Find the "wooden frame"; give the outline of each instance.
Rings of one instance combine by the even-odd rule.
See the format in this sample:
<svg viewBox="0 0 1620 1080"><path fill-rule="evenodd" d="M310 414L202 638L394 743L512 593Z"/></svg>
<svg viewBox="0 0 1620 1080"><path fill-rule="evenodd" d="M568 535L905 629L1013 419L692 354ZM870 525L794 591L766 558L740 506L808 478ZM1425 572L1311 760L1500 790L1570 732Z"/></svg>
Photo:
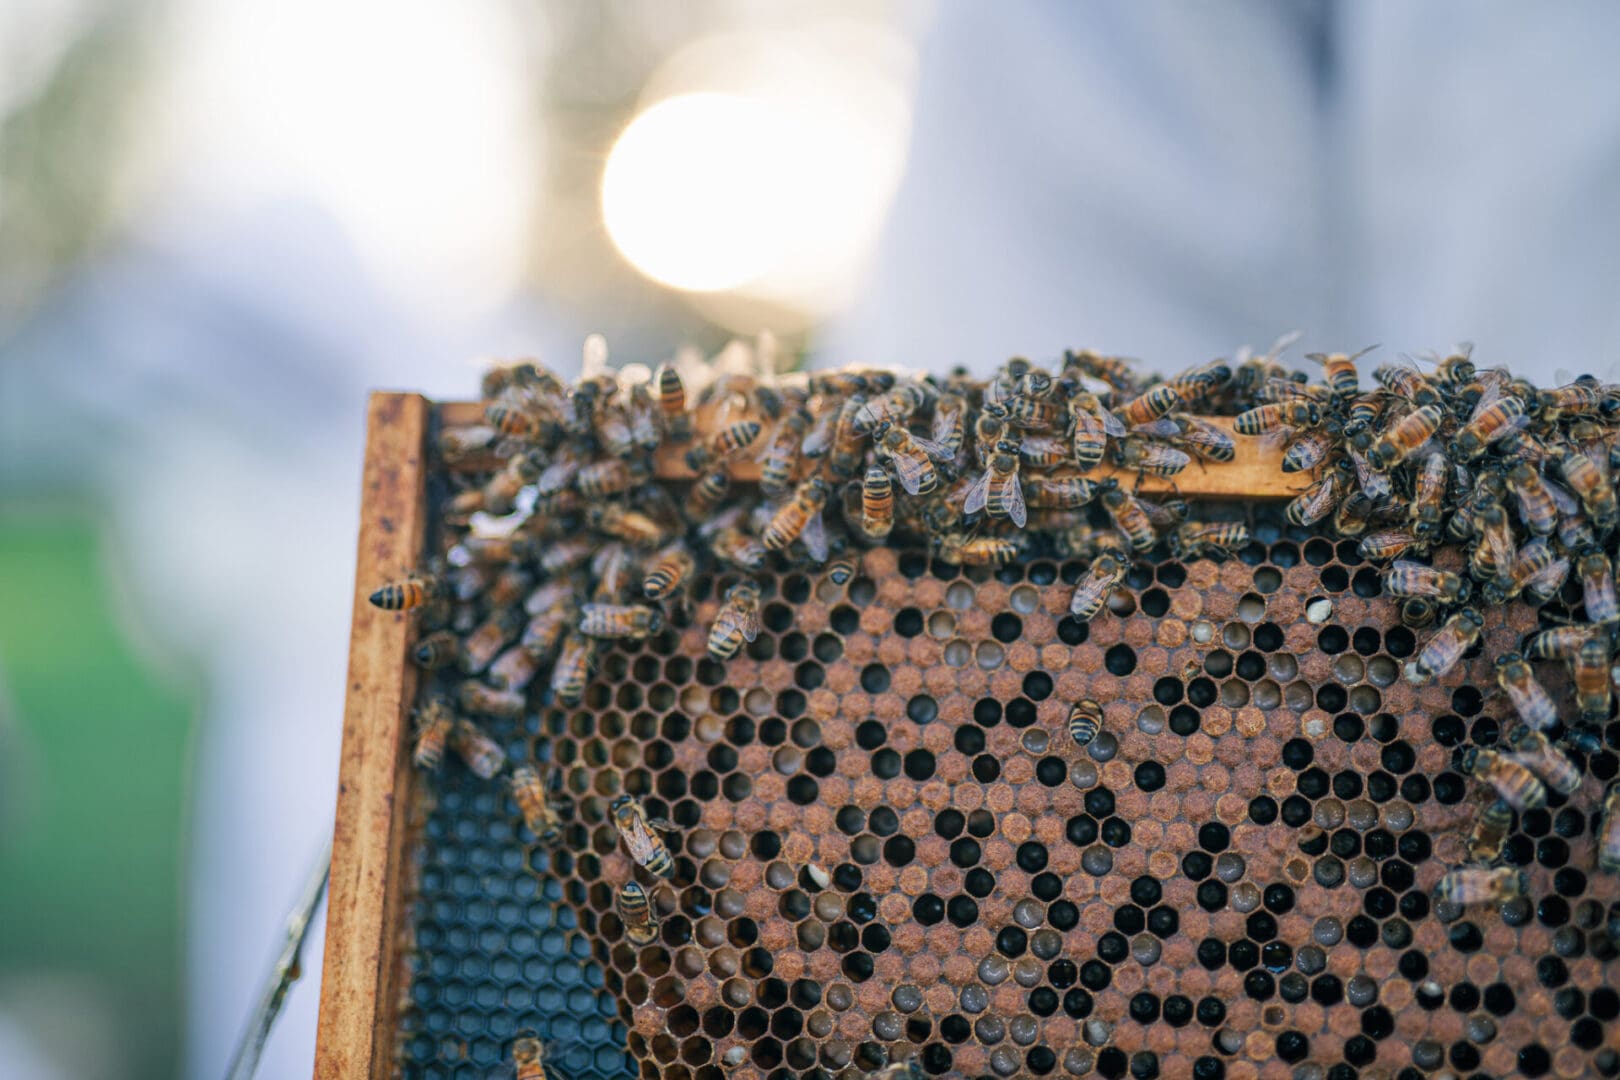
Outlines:
<svg viewBox="0 0 1620 1080"><path fill-rule="evenodd" d="M416 689L416 668L409 660L415 621L407 614L377 610L366 599L378 583L401 576L421 562L427 537L428 438L435 412L449 426L482 422L482 407L476 403L434 404L417 394L378 392L370 397L347 687L314 1075L320 1080L351 1080L392 1075L398 1002L402 991L404 929L400 922L406 858L406 818L415 779L409 755L409 713ZM1208 498L1289 498L1310 484L1309 475L1281 473L1281 448L1240 436L1233 463L1189 468L1173 482L1146 477L1140 489ZM659 451L657 475L670 479L691 478L678 447ZM758 464L743 458L732 469L740 481L757 478ZM1113 475L1134 486L1135 475L1101 468L1096 475ZM713 418L699 414L699 429ZM1229 418L1214 421L1230 430Z"/></svg>

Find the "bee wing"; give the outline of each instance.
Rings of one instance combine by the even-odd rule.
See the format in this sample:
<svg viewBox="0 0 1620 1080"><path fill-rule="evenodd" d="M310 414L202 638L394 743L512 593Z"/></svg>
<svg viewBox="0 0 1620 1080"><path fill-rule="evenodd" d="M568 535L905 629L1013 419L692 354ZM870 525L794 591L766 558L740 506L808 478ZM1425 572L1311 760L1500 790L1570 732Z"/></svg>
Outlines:
<svg viewBox="0 0 1620 1080"><path fill-rule="evenodd" d="M964 515L970 515L982 511L986 506L992 472L987 470L972 484L967 493L962 507Z"/></svg>
<svg viewBox="0 0 1620 1080"><path fill-rule="evenodd" d="M829 545L825 530L822 513L818 511L810 516L800 538L804 543L812 559L817 562L825 562L829 556Z"/></svg>
<svg viewBox="0 0 1620 1080"><path fill-rule="evenodd" d="M1392 562L1390 569L1395 570L1422 571L1430 571L1432 568L1424 564L1408 559L1397 559Z"/></svg>
<svg viewBox="0 0 1620 1080"><path fill-rule="evenodd" d="M1564 515L1570 515L1579 512L1580 504L1572 494L1559 483L1543 478L1543 483L1554 502L1559 512Z"/></svg>
<svg viewBox="0 0 1620 1080"><path fill-rule="evenodd" d="M922 486L921 482L925 467L925 461L920 461L903 454L886 453L885 456L902 488L910 495L918 495Z"/></svg>
<svg viewBox="0 0 1620 1080"><path fill-rule="evenodd" d="M1027 521L1027 510L1018 471L1014 470L1004 482L1004 489L1006 493L1005 504L1009 518L1018 528L1023 528Z"/></svg>
<svg viewBox="0 0 1620 1080"><path fill-rule="evenodd" d="M1166 416L1145 424L1135 425L1131 430L1132 434L1147 436L1153 438L1167 439L1179 437L1182 433L1181 427L1173 418Z"/></svg>
<svg viewBox="0 0 1620 1080"><path fill-rule="evenodd" d="M752 642L757 639L761 629L760 611L758 604L752 604L739 615L740 629L745 641Z"/></svg>
<svg viewBox="0 0 1620 1080"><path fill-rule="evenodd" d="M1099 404L1093 413L1102 424L1105 433L1110 437L1121 438L1128 434L1128 430L1123 422L1108 409Z"/></svg>
<svg viewBox="0 0 1620 1080"><path fill-rule="evenodd" d="M954 455L946 446L934 440L913 435L910 440L921 450L936 461L943 462L948 462L952 460Z"/></svg>

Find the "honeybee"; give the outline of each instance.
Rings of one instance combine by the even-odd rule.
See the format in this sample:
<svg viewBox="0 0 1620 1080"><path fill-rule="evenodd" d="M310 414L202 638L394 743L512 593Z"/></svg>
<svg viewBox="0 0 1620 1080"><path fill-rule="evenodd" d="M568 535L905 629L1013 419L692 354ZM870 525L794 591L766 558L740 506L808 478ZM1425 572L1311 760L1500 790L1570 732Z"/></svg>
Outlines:
<svg viewBox="0 0 1620 1080"><path fill-rule="evenodd" d="M1005 406L994 402L986 401L974 421L975 451L980 468L986 468L999 443L1005 439L1008 431Z"/></svg>
<svg viewBox="0 0 1620 1080"><path fill-rule="evenodd" d="M710 655L719 660L725 660L735 655L743 643L755 641L760 631L759 605L760 593L758 585L751 581L745 580L732 585L726 592L723 604L711 628L707 645Z"/></svg>
<svg viewBox="0 0 1620 1080"><path fill-rule="evenodd" d="M1471 358L1473 347L1472 343L1464 342L1454 346L1452 352L1438 361L1434 377L1443 384L1454 389L1466 385L1475 378L1476 370Z"/></svg>
<svg viewBox="0 0 1620 1080"><path fill-rule="evenodd" d="M1349 403L1344 412L1342 432L1348 443L1348 448L1358 453L1366 453L1374 440L1373 428L1382 414L1385 403L1375 396L1364 396Z"/></svg>
<svg viewBox="0 0 1620 1080"><path fill-rule="evenodd" d="M372 605L386 611L402 611L416 608L443 594L443 584L440 578L433 574L419 573L397 582L390 583L374 591L368 599Z"/></svg>
<svg viewBox="0 0 1620 1080"><path fill-rule="evenodd" d="M1386 473L1418 452L1437 432L1442 420L1441 409L1435 405L1425 405L1406 415L1374 440L1367 453L1367 463L1375 472Z"/></svg>
<svg viewBox="0 0 1620 1080"><path fill-rule="evenodd" d="M1545 785L1528 767L1489 749L1471 747L1463 753L1461 764L1463 771L1491 787L1499 798L1516 810L1535 809L1545 805L1547 795Z"/></svg>
<svg viewBox="0 0 1620 1080"><path fill-rule="evenodd" d="M695 522L704 520L723 502L730 490L731 482L729 474L723 467L704 474L692 486L685 511L688 519Z"/></svg>
<svg viewBox="0 0 1620 1080"><path fill-rule="evenodd" d="M1201 460L1222 463L1232 461L1235 457L1235 443L1231 435L1220 427L1198 417L1178 414L1172 418L1181 432L1178 442Z"/></svg>
<svg viewBox="0 0 1620 1080"><path fill-rule="evenodd" d="M1068 717L1067 726L1069 734L1078 746L1084 747L1090 744L1100 730L1103 718L1102 707L1096 702L1089 699L1081 699L1072 706Z"/></svg>
<svg viewBox="0 0 1620 1080"><path fill-rule="evenodd" d="M622 493L631 487L646 481L648 473L645 465L615 458L580 467L575 476L575 484L580 493L590 498L600 498Z"/></svg>
<svg viewBox="0 0 1620 1080"><path fill-rule="evenodd" d="M1528 893L1529 887L1526 872L1507 866L1489 868L1469 866L1450 870L1438 883L1433 894L1437 902L1447 902L1462 907L1482 903L1500 903Z"/></svg>
<svg viewBox="0 0 1620 1080"><path fill-rule="evenodd" d="M1563 455L1558 466L1574 494L1579 498L1588 516L1597 528L1607 532L1620 522L1620 504L1607 472L1586 454L1572 450Z"/></svg>
<svg viewBox="0 0 1620 1080"><path fill-rule="evenodd" d="M510 438L528 440L537 440L543 435L545 426L542 418L522 405L512 401L497 401L486 407L485 420L500 435Z"/></svg>
<svg viewBox="0 0 1620 1080"><path fill-rule="evenodd" d="M603 451L615 457L625 457L635 452L637 443L628 410L621 404L605 402L595 408L592 419L596 440Z"/></svg>
<svg viewBox="0 0 1620 1080"><path fill-rule="evenodd" d="M1482 594L1489 603L1500 604L1512 599L1536 584L1555 578L1560 586L1568 570L1568 560L1557 556L1544 540L1538 538L1521 548L1508 572L1495 581L1487 582L1482 589Z"/></svg>
<svg viewBox="0 0 1620 1080"><path fill-rule="evenodd" d="M1127 361L1119 357L1101 355L1089 350L1076 351L1066 351L1064 361L1065 370L1071 368L1093 378L1108 383L1117 394L1134 393L1136 384L1135 377Z"/></svg>
<svg viewBox="0 0 1620 1080"><path fill-rule="evenodd" d="M812 416L807 409L800 407L789 412L779 423L768 440L758 459L761 465L760 488L769 497L780 498L790 490L793 474L799 460L803 441L812 424Z"/></svg>
<svg viewBox="0 0 1620 1080"><path fill-rule="evenodd" d="M1231 381L1233 374L1231 366L1224 359L1216 359L1207 363L1194 366L1167 380L1168 384L1176 389L1184 404L1190 408L1200 408L1208 405L1217 391Z"/></svg>
<svg viewBox="0 0 1620 1080"><path fill-rule="evenodd" d="M639 640L660 632L664 626L662 613L656 609L640 605L622 605L606 603L586 603L581 609L578 629L582 634L601 639L626 639Z"/></svg>
<svg viewBox="0 0 1620 1080"><path fill-rule="evenodd" d="M505 647L519 637L527 622L526 614L520 606L498 607L465 639L460 658L462 670L469 675L483 671Z"/></svg>
<svg viewBox="0 0 1620 1080"><path fill-rule="evenodd" d="M1370 525L1372 515L1376 507L1372 500L1360 490L1350 491L1340 502L1334 513L1334 530L1341 536L1348 538L1361 536Z"/></svg>
<svg viewBox="0 0 1620 1080"><path fill-rule="evenodd" d="M544 1064L544 1053L540 1040L531 1036L517 1038L513 1045L515 1080L549 1080Z"/></svg>
<svg viewBox="0 0 1620 1080"><path fill-rule="evenodd" d="M1089 504L1102 489L1098 483L1077 475L1065 473L1050 473L1029 476L1021 483L1028 506L1049 509L1059 509L1072 510Z"/></svg>
<svg viewBox="0 0 1620 1080"><path fill-rule="evenodd" d="M539 561L541 568L551 575L560 575L586 562L595 551L595 544L589 537L575 536L547 545L541 552Z"/></svg>
<svg viewBox="0 0 1620 1080"><path fill-rule="evenodd" d="M1438 632L1424 646L1416 658L1406 666L1405 676L1410 683L1420 685L1449 673L1473 645L1478 641L1483 629L1483 616L1474 608L1464 608L1451 616Z"/></svg>
<svg viewBox="0 0 1620 1080"><path fill-rule="evenodd" d="M1320 407L1316 402L1302 399L1260 405L1238 415L1234 420L1233 428L1236 433L1247 436L1260 436L1280 431L1286 428L1313 428L1321 422L1322 416Z"/></svg>
<svg viewBox="0 0 1620 1080"><path fill-rule="evenodd" d="M1339 433L1327 427L1307 431L1289 442L1284 452L1281 469L1285 474L1312 470L1322 463L1337 444Z"/></svg>
<svg viewBox="0 0 1620 1080"><path fill-rule="evenodd" d="M439 770L447 742L455 725L456 717L447 704L435 698L418 710L416 716L416 729L413 759L416 766L426 771L433 772Z"/></svg>
<svg viewBox="0 0 1620 1080"><path fill-rule="evenodd" d="M959 533L948 533L936 537L934 541L936 550L941 560L952 565L981 566L1001 566L1013 561L1021 554L1018 542L1009 538L981 536L971 538Z"/></svg>
<svg viewBox="0 0 1620 1080"><path fill-rule="evenodd" d="M1113 414L1103 407L1095 395L1089 392L1081 391L1072 396L1069 402L1069 410L1073 425L1073 455L1082 471L1088 471L1100 462L1104 455L1109 437L1123 438L1128 430Z"/></svg>
<svg viewBox="0 0 1620 1080"><path fill-rule="evenodd" d="M888 473L881 467L875 464L867 468L861 488L861 522L863 532L872 539L881 539L888 536L892 530L894 522L894 501L892 481Z"/></svg>
<svg viewBox="0 0 1620 1080"><path fill-rule="evenodd" d="M1006 517L1021 529L1027 523L1027 512L1019 477L1019 462L1016 443L1007 440L996 443L996 449L982 475L969 491L964 502L964 512L969 515L982 511L993 517Z"/></svg>
<svg viewBox="0 0 1620 1080"><path fill-rule="evenodd" d="M1400 616L1403 625L1416 629L1426 628L1434 623L1439 613L1439 607L1431 598L1415 597L1406 599L1401 603Z"/></svg>
<svg viewBox="0 0 1620 1080"><path fill-rule="evenodd" d="M683 545L674 545L661 553L647 575L643 584L643 593L648 599L659 600L670 596L677 592L694 569L693 559Z"/></svg>
<svg viewBox="0 0 1620 1080"><path fill-rule="evenodd" d="M1417 537L1408 531L1397 529L1387 529L1367 534L1358 543L1358 552L1362 557L1371 561L1384 561L1397 558L1414 547L1422 547Z"/></svg>
<svg viewBox="0 0 1620 1080"><path fill-rule="evenodd" d="M1499 857L1513 822L1513 812L1511 806L1499 799L1493 799L1478 814L1467 842L1467 852L1470 860L1482 863L1491 863Z"/></svg>
<svg viewBox="0 0 1620 1080"><path fill-rule="evenodd" d="M472 722L464 717L457 717L449 738L450 745L462 759L468 769L481 779L490 781L506 763L505 753L499 745Z"/></svg>
<svg viewBox="0 0 1620 1080"><path fill-rule="evenodd" d="M1468 580L1456 574L1406 560L1398 560L1383 575L1384 589L1391 595L1401 597L1432 597L1447 603L1465 602L1469 594Z"/></svg>
<svg viewBox="0 0 1620 1080"><path fill-rule="evenodd" d="M526 695L518 690L500 690L474 680L468 680L460 685L457 698L458 706L462 711L504 719L516 719L522 716L527 706Z"/></svg>
<svg viewBox="0 0 1620 1080"><path fill-rule="evenodd" d="M639 800L625 793L614 799L610 805L613 819L628 852L635 862L652 874L668 879L673 877L674 860L667 846L656 830L672 831L673 825L660 818L650 818Z"/></svg>
<svg viewBox="0 0 1620 1080"><path fill-rule="evenodd" d="M1332 354L1310 353L1304 357L1322 365L1324 380L1334 395L1341 398L1354 397L1359 391L1359 379L1355 361L1378 346L1374 345L1365 348L1353 354L1336 353Z"/></svg>
<svg viewBox="0 0 1620 1080"><path fill-rule="evenodd" d="M506 650L491 663L485 676L491 685L502 690L521 690L526 688L538 672L544 661L544 656L524 647L521 642Z"/></svg>
<svg viewBox="0 0 1620 1080"><path fill-rule="evenodd" d="M1483 454L1490 444L1513 431L1522 421L1526 412L1524 403L1518 397L1504 396L1487 405L1482 402L1467 425L1460 429L1452 442L1453 455L1464 461L1471 461Z"/></svg>
<svg viewBox="0 0 1620 1080"><path fill-rule="evenodd" d="M1602 389L1595 381L1578 380L1568 385L1540 391L1536 401L1536 414L1542 421L1552 421L1567 417L1589 416L1600 413L1604 408L1606 397Z"/></svg>
<svg viewBox="0 0 1620 1080"><path fill-rule="evenodd" d="M1575 570L1582 585L1586 618L1588 622L1602 624L1610 623L1620 619L1620 602L1617 598L1612 563L1601 548L1593 546L1585 549L1578 556L1575 566Z"/></svg>
<svg viewBox="0 0 1620 1080"><path fill-rule="evenodd" d="M564 639L561 651L552 671L550 686L558 701L566 705L577 704L582 697L594 665L596 654L596 638L579 634L568 634Z"/></svg>
<svg viewBox="0 0 1620 1080"><path fill-rule="evenodd" d="M822 511L830 495L830 486L819 477L812 477L799 485L793 497L781 505L772 516L761 535L761 542L766 550L781 550L801 538L814 561L825 561L828 556L828 544L822 521Z"/></svg>
<svg viewBox="0 0 1620 1080"><path fill-rule="evenodd" d="M615 896L615 910L624 927L626 939L638 947L650 944L657 938L658 921L649 895L637 881L629 880L624 883Z"/></svg>
<svg viewBox="0 0 1620 1080"><path fill-rule="evenodd" d="M1398 398L1423 407L1440 405L1441 399L1438 390L1426 380L1411 364L1408 357L1405 363L1381 365L1373 370L1374 379Z"/></svg>
<svg viewBox="0 0 1620 1080"><path fill-rule="evenodd" d="M1620 783L1611 785L1604 799L1598 832L1598 847L1597 866L1599 870L1610 873L1620 873Z"/></svg>
<svg viewBox="0 0 1620 1080"><path fill-rule="evenodd" d="M1584 644L1596 634L1596 629L1586 625L1566 625L1545 629L1528 635L1522 643L1521 650L1526 657L1537 660L1573 660Z"/></svg>
<svg viewBox="0 0 1620 1080"><path fill-rule="evenodd" d="M1246 525L1240 522L1208 523L1189 522L1179 527L1171 538L1172 552L1180 559L1192 559L1197 557L1231 553L1249 542L1249 531Z"/></svg>
<svg viewBox="0 0 1620 1080"><path fill-rule="evenodd" d="M1285 510L1285 518L1293 524L1304 527L1312 525L1321 520L1334 510L1347 475L1344 469L1335 469L1328 472L1303 492L1290 501Z"/></svg>
<svg viewBox="0 0 1620 1080"><path fill-rule="evenodd" d="M738 421L721 428L705 442L689 449L685 456L685 463L692 472L701 473L708 471L716 464L729 458L752 444L763 428L758 421Z"/></svg>
<svg viewBox="0 0 1620 1080"><path fill-rule="evenodd" d="M1050 434L1030 434L1020 439L1018 443L1018 453L1023 464L1029 468L1037 470L1046 470L1068 463L1072 455L1072 447L1066 439Z"/></svg>
<svg viewBox="0 0 1620 1080"><path fill-rule="evenodd" d="M875 427L874 434L879 452L891 465L903 489L910 495L929 494L939 485L939 475L934 461L949 462L953 456L947 448L930 440L914 436L902 426L884 420Z"/></svg>
<svg viewBox="0 0 1620 1080"><path fill-rule="evenodd" d="M1413 496L1410 508L1411 521L1414 533L1426 541L1438 538L1449 474L1449 466L1444 454L1437 451L1425 458L1422 467L1415 480Z"/></svg>
<svg viewBox="0 0 1620 1080"><path fill-rule="evenodd" d="M1112 554L1103 554L1094 561L1077 584L1070 603L1070 612L1077 620L1088 621L1101 611L1109 596L1124 578L1128 570L1128 562Z"/></svg>
<svg viewBox="0 0 1620 1080"><path fill-rule="evenodd" d="M1509 652L1497 658L1495 664L1497 683L1507 695L1525 724L1538 731L1544 731L1556 725L1558 721L1556 706L1534 675L1530 666L1518 652Z"/></svg>
<svg viewBox="0 0 1620 1080"><path fill-rule="evenodd" d="M413 654L413 661L424 670L434 670L459 661L461 649L459 639L452 633L440 630L420 640Z"/></svg>
<svg viewBox="0 0 1620 1080"><path fill-rule="evenodd" d="M810 393L836 397L884 392L894 385L893 373L855 369L846 369L840 371L818 372L810 376L808 386Z"/></svg>
<svg viewBox="0 0 1620 1080"><path fill-rule="evenodd" d="M560 834L561 821L555 810L549 805L543 784L536 770L527 765L513 767L510 779L511 793L528 828L542 844L554 843Z"/></svg>
<svg viewBox="0 0 1620 1080"><path fill-rule="evenodd" d="M1005 401L1008 422L1022 429L1044 431L1054 430L1063 427L1066 415L1065 409L1061 405L1042 396L1033 396L1023 393L1017 393ZM1028 379L1027 374L1021 384Z"/></svg>
<svg viewBox="0 0 1620 1080"><path fill-rule="evenodd" d="M1117 443L1115 453L1118 464L1123 468L1150 475L1172 476L1182 471L1191 461L1190 456L1184 452L1158 442L1144 440L1133 436Z"/></svg>
<svg viewBox="0 0 1620 1080"><path fill-rule="evenodd" d="M1156 536L1151 520L1136 499L1117 487L1102 492L1101 501L1105 510L1115 525L1125 536L1133 551L1145 551L1153 546Z"/></svg>
<svg viewBox="0 0 1620 1080"><path fill-rule="evenodd" d="M1526 526L1532 533L1542 536L1550 535L1556 529L1558 518L1558 508L1548 487L1534 467L1522 461L1509 470L1506 477L1507 487L1519 502L1520 515Z"/></svg>
<svg viewBox="0 0 1620 1080"><path fill-rule="evenodd" d="M822 407L818 414L813 415L811 426L805 435L800 445L800 454L804 459L814 461L826 456L831 449L838 420L842 413L842 408Z"/></svg>
<svg viewBox="0 0 1620 1080"><path fill-rule="evenodd" d="M1515 542L1505 509L1495 499L1490 499L1475 513L1475 529L1478 539L1470 554L1470 569L1476 578L1485 581L1492 581L1502 578L1511 570L1516 558Z"/></svg>
<svg viewBox="0 0 1620 1080"><path fill-rule="evenodd" d="M710 540L710 547L716 558L744 570L757 571L764 570L769 553L760 542L734 527L720 529Z"/></svg>
<svg viewBox="0 0 1620 1080"><path fill-rule="evenodd" d="M658 545L668 539L668 530L648 515L620 504L590 507L587 517L592 527L602 533L625 541L637 547L649 547Z"/></svg>
<svg viewBox="0 0 1620 1080"><path fill-rule="evenodd" d="M1137 499L1138 504L1148 516L1156 531L1170 530L1180 526L1186 519L1190 511L1187 501L1177 498L1155 500ZM1090 502L1089 496L1085 501Z"/></svg>
<svg viewBox="0 0 1620 1080"><path fill-rule="evenodd" d="M1114 410L1115 415L1124 425L1131 426L1149 423L1169 413L1183 402L1175 386L1164 383L1153 387Z"/></svg>
<svg viewBox="0 0 1620 1080"><path fill-rule="evenodd" d="M1588 724L1600 724L1608 721L1612 697L1612 686L1610 673L1611 659L1610 643L1605 636L1593 635L1579 649L1574 660L1572 678L1582 721Z"/></svg>
<svg viewBox="0 0 1620 1080"><path fill-rule="evenodd" d="M1578 788L1582 779L1582 770L1562 751L1553 745L1544 734L1525 725L1520 725L1510 734L1510 744L1515 752L1514 759L1528 767L1539 776L1550 790L1564 796L1572 795Z"/></svg>
<svg viewBox="0 0 1620 1080"><path fill-rule="evenodd" d="M946 393L941 395L935 407L931 431L932 441L945 448L954 462L960 454L965 440L965 421L967 405L959 393Z"/></svg>
<svg viewBox="0 0 1620 1080"><path fill-rule="evenodd" d="M843 478L852 477L860 467L863 455L862 448L865 436L862 430L862 419L868 412L863 399L851 398L840 408L833 434L831 452L828 464L835 476Z"/></svg>

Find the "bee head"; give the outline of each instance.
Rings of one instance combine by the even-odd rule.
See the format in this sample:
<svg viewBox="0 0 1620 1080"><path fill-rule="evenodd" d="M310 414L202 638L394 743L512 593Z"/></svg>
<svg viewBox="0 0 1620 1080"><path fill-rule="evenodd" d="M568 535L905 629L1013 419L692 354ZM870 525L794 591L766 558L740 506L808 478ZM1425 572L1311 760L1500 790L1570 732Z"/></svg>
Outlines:
<svg viewBox="0 0 1620 1080"><path fill-rule="evenodd" d="M617 815L626 810L632 802L632 797L628 794L622 794L610 802L610 811Z"/></svg>
<svg viewBox="0 0 1620 1080"><path fill-rule="evenodd" d="M1495 665L1498 670L1507 670L1511 668L1517 669L1525 665L1521 653L1514 651L1503 654L1496 659Z"/></svg>
<svg viewBox="0 0 1620 1080"><path fill-rule="evenodd" d="M1478 762L1479 749L1475 747L1470 747L1464 750L1459 760L1460 767L1464 773L1472 774L1474 771Z"/></svg>

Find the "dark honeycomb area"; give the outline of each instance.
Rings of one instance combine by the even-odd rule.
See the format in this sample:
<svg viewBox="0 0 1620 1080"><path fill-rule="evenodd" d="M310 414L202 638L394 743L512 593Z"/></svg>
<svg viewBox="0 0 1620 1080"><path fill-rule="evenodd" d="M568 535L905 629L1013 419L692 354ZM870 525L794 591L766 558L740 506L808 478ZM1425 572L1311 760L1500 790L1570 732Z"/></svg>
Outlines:
<svg viewBox="0 0 1620 1080"><path fill-rule="evenodd" d="M1066 611L1081 564L1039 557L1001 570L953 567L914 551L867 550L846 586L800 570L765 576L761 637L724 666L706 657L704 639L730 575L697 576L690 609L658 637L608 648L579 708L539 703L525 721L489 725L514 758L547 763L566 825L557 848L537 846L505 794L450 764L424 797L411 916L414 953L401 1025L400 1064L406 1076L481 1076L505 1058L517 1030L541 1032L552 1077L640 1076L700 1080L856 1075L911 1057L930 1075L1157 1077L1620 1076L1620 968L1606 924L1620 913L1620 879L1595 871L1595 828L1603 787L1620 772L1620 726L1611 721L1575 795L1517 817L1504 858L1529 872L1530 896L1442 921L1429 896L1444 871L1465 862L1464 842L1484 797L1455 765L1466 746L1495 746L1511 723L1488 662L1538 623L1524 605L1489 611L1483 645L1445 679L1415 689L1400 668L1433 629L1409 629L1354 546L1283 525L1279 509L1251 512L1252 543L1233 560L1175 562L1162 547L1136 565L1104 615L1080 625ZM653 891L661 929L653 945L632 948L613 910L613 892L635 872L609 819L608 802L625 791L673 822L674 879ZM1083 696L1103 704L1105 730L1083 750L1066 735L1068 708ZM1325 597L1332 612L1313 624L1305 608Z"/></svg>

